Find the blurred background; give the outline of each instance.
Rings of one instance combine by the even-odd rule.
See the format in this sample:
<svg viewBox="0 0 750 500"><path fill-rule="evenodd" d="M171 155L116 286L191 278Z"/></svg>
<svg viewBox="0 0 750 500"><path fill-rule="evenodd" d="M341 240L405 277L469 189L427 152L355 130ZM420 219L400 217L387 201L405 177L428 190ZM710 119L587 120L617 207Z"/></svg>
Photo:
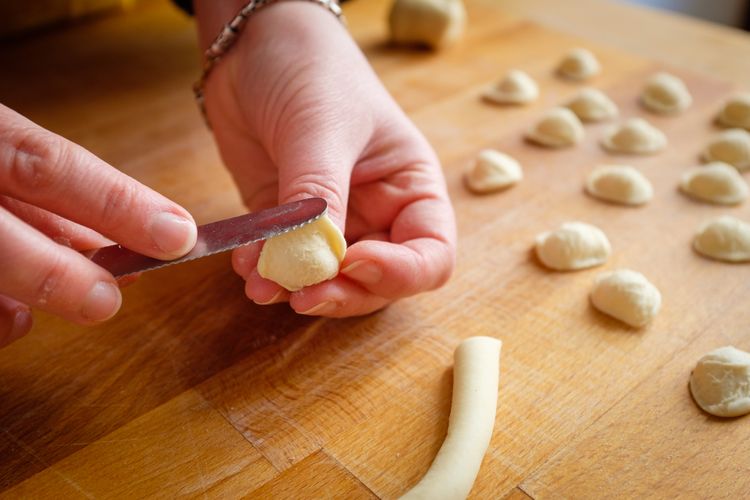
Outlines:
<svg viewBox="0 0 750 500"><path fill-rule="evenodd" d="M125 11L133 7L138 3L153 1L154 0L36 0L30 1L0 0L0 40L20 36L30 32L82 19ZM750 0L620 0L660 9L664 9L750 31ZM527 0L533 4L535 0Z"/></svg>

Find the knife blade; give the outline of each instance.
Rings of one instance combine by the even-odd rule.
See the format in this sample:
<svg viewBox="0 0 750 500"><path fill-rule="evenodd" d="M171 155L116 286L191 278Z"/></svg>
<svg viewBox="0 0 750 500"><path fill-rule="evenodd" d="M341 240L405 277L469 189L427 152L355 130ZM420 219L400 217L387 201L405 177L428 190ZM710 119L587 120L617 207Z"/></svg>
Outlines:
<svg viewBox="0 0 750 500"><path fill-rule="evenodd" d="M230 250L291 231L317 219L327 211L327 203L322 198L311 198L202 225L197 228L197 242L193 249L181 258L165 261L146 256L127 249L119 245L114 245L98 249L89 255L90 260L112 273L116 278L173 265Z"/></svg>

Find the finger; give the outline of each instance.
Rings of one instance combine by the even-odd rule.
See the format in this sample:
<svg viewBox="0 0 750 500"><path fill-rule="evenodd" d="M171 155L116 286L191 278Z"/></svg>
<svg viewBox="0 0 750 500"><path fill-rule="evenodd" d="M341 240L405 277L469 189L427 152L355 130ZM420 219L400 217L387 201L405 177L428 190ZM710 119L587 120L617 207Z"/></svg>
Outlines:
<svg viewBox="0 0 750 500"><path fill-rule="evenodd" d="M300 314L315 316L334 317L346 317L367 314L378 310L388 305L392 301L384 297L375 295L343 276L338 276L332 280L308 287L291 294L289 300L291 307Z"/></svg>
<svg viewBox="0 0 750 500"><path fill-rule="evenodd" d="M0 275L0 294L8 295L21 302L79 323L92 323L108 319L116 313L121 304L121 296L114 278L107 272L74 250L57 244L4 209L0 207L0 260L3 264L3 271Z"/></svg>
<svg viewBox="0 0 750 500"><path fill-rule="evenodd" d="M255 268L246 278L245 292L247 296L257 304L262 305L267 305L289 301L290 292L274 282L261 277Z"/></svg>
<svg viewBox="0 0 750 500"><path fill-rule="evenodd" d="M172 259L182 256L195 245L198 230L191 216L186 210L112 167L84 149L57 135L45 130L0 104L0 188L6 195L46 209L88 227L133 250L159 259Z"/></svg>
<svg viewBox="0 0 750 500"><path fill-rule="evenodd" d="M26 305L7 296L0 295L0 348L9 344L23 336L29 332L33 322L30 310Z"/></svg>

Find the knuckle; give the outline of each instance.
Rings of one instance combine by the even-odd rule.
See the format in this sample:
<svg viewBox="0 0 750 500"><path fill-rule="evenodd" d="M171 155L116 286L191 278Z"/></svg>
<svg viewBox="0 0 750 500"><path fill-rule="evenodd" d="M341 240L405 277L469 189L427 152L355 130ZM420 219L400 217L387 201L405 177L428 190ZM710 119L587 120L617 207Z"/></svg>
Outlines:
<svg viewBox="0 0 750 500"><path fill-rule="evenodd" d="M43 308L48 305L50 301L59 302L58 296L64 291L68 269L59 255L50 255L44 268L39 274L34 286L33 293L34 305Z"/></svg>
<svg viewBox="0 0 750 500"><path fill-rule="evenodd" d="M65 140L58 136L42 129L34 128L18 129L4 139L4 147L8 148L5 154L5 175L10 185L20 190L34 190L47 188L55 183L55 178L65 174L63 171L65 163L64 159L67 151Z"/></svg>
<svg viewBox="0 0 750 500"><path fill-rule="evenodd" d="M115 232L126 224L133 217L134 209L138 199L136 186L129 182L118 181L104 190L102 208L98 215L100 219L99 226L103 231L111 233Z"/></svg>

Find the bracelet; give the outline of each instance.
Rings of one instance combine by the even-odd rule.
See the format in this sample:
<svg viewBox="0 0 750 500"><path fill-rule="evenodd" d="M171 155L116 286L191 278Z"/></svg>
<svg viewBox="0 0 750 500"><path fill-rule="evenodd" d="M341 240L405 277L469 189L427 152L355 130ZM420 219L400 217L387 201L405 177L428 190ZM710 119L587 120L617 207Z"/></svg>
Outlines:
<svg viewBox="0 0 750 500"><path fill-rule="evenodd" d="M236 16L228 23L224 27L205 52L205 60L200 78L193 86L194 96L199 107L205 123L210 127L205 107L204 87L208 77L219 60L230 50L250 16L255 12L264 7L278 2L280 0L249 0L240 10ZM335 15L342 23L346 24L344 16L338 0L306 0L320 5Z"/></svg>

